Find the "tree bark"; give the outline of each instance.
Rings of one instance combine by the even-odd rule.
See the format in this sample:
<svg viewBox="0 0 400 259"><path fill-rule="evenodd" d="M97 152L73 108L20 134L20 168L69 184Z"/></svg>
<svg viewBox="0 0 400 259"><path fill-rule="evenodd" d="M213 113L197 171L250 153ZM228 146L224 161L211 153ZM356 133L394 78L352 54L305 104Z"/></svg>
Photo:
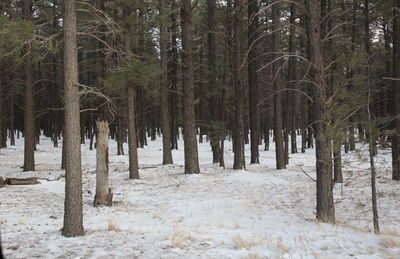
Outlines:
<svg viewBox="0 0 400 259"><path fill-rule="evenodd" d="M249 50L248 57L248 73L249 95L249 107L250 129L251 153L251 164L259 164L259 127L259 118L258 87L258 76L257 72L258 68L257 51L257 45L256 41L258 37L259 21L258 14L258 0L248 0L248 21L249 25L248 34L248 46Z"/></svg>
<svg viewBox="0 0 400 259"><path fill-rule="evenodd" d="M184 93L183 100L184 110L183 108L184 132L184 146L185 168L185 174L195 174L200 173L198 157L198 150L196 138L196 123L194 101L194 84L193 80L194 76L193 58L193 35L192 12L191 0L182 0L181 7L182 44L182 65L183 81L182 79Z"/></svg>
<svg viewBox="0 0 400 259"><path fill-rule="evenodd" d="M96 124L97 128L96 141L96 192L94 200L94 206L112 206L112 199L113 195L111 191L109 184L109 174L108 143L109 129L108 122L104 121L97 121Z"/></svg>
<svg viewBox="0 0 400 259"><path fill-rule="evenodd" d="M274 129L276 153L276 169L282 169L286 168L285 159L284 146L284 142L282 130L283 125L282 118L282 111L281 94L282 82L280 69L281 61L275 61L272 68L274 80ZM274 2L272 6L272 31L273 29L272 38L272 42L273 60L277 59L280 56L277 54L280 50L281 38L281 29L280 12L281 4L280 0Z"/></svg>
<svg viewBox="0 0 400 259"><path fill-rule="evenodd" d="M78 66L77 43L76 15L75 0L64 0L64 76L65 92L64 96L65 108L65 135L66 151L65 202L64 224L62 231L62 235L69 237L79 236L84 235L83 222L82 195L81 155L80 136L80 108L78 82Z"/></svg>
<svg viewBox="0 0 400 259"><path fill-rule="evenodd" d="M170 115L168 97L168 67L167 44L167 33L165 24L166 20L165 0L159 0L160 10L160 58L161 56L160 65L161 70L160 83L161 101L162 129L163 151L163 163L164 165L173 163L172 155L171 150L172 146L171 139L171 130Z"/></svg>
<svg viewBox="0 0 400 259"><path fill-rule="evenodd" d="M24 85L25 83L24 92L24 167L23 171L35 171L35 161L34 157L35 143L35 131L34 118L33 91L32 74L33 70L32 65L32 59L31 54L29 49L26 49L26 56L24 62ZM23 12L24 20L28 21L32 20L32 0L23 0Z"/></svg>
<svg viewBox="0 0 400 259"><path fill-rule="evenodd" d="M316 131L316 163L317 179L316 183L317 191L317 219L326 222L335 223L335 215L333 199L332 161L331 148L331 136L328 135L328 128L330 123L330 119L327 114L329 110L328 97L328 86L326 81L325 66L322 49L321 28L321 2L317 0L305 0L305 4L308 15L308 27L311 55L311 62L314 68L313 79L315 90L315 109Z"/></svg>
<svg viewBox="0 0 400 259"><path fill-rule="evenodd" d="M139 179L139 171L138 160L137 149L138 147L137 142L136 125L135 116L136 118L135 107L135 90L133 86L130 85L126 87L126 92L128 111L128 138L129 160L129 179Z"/></svg>
<svg viewBox="0 0 400 259"><path fill-rule="evenodd" d="M395 180L400 181L400 116L400 80L393 80L393 107L394 129L394 135L392 139L392 179ZM400 79L400 1L396 0L393 0L394 13L393 24L393 78Z"/></svg>
<svg viewBox="0 0 400 259"><path fill-rule="evenodd" d="M234 13L234 70L235 92L235 128L234 155L234 162L233 169L240 170L245 168L245 163L244 146L245 142L244 137L244 132L245 128L244 121L244 108L245 88L244 84L242 66L243 62L242 43L241 37L243 33L243 20L244 4L244 0L235 0L234 3L235 12Z"/></svg>

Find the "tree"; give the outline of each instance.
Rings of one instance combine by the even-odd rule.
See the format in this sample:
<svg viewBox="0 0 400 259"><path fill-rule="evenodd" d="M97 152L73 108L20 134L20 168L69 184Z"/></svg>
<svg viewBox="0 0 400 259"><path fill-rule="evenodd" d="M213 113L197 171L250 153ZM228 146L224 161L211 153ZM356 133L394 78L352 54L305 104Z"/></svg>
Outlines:
<svg viewBox="0 0 400 259"><path fill-rule="evenodd" d="M75 0L64 0L64 81L65 125L65 132L66 154L65 194L64 223L62 231L62 235L69 237L79 236L84 235L83 222L82 193L81 156L80 135L80 107L78 83L78 66L77 43L76 11L75 6Z"/></svg>
<svg viewBox="0 0 400 259"><path fill-rule="evenodd" d="M400 116L400 76L400 1L393 0L393 10L394 14L393 23L393 83L393 102L392 100L393 106L394 130L394 134L392 138L392 168L393 166L392 179L395 180L400 181Z"/></svg>
<svg viewBox="0 0 400 259"><path fill-rule="evenodd" d="M305 0L305 4L308 17L308 28L311 59L310 61L313 68L313 76L312 80L315 90L314 100L315 104L316 136L316 163L317 179L316 183L317 197L317 219L326 222L335 223L335 216L333 198L332 162L331 147L331 137L329 134L329 127L331 118L329 117L328 86L326 79L324 58L322 49L321 28L321 2L318 0Z"/></svg>
<svg viewBox="0 0 400 259"><path fill-rule="evenodd" d="M245 87L243 77L243 70L242 66L243 62L243 56L242 49L243 51L242 41L241 37L243 32L243 22L244 4L244 0L235 0L234 3L235 12L234 13L234 71L235 93L235 117L234 140L234 162L233 169L237 169L240 170L245 168L244 140L244 133L245 128L244 123L244 107Z"/></svg>
<svg viewBox="0 0 400 259"><path fill-rule="evenodd" d="M194 90L193 46L193 36L192 13L191 0L182 0L181 7L182 44L182 65L183 81L182 79L184 93L183 100L184 109L183 110L184 140L185 174L195 174L200 173L198 157L198 150L196 138L196 128L194 102Z"/></svg>
<svg viewBox="0 0 400 259"><path fill-rule="evenodd" d="M29 47L25 47L25 51L26 55L24 62L24 85L25 83L24 92L24 153L24 171L35 171L35 161L34 157L35 143L35 132L34 117L33 86L33 78L32 55L31 51ZM27 23L32 21L32 0L24 0L22 6L24 19Z"/></svg>
<svg viewBox="0 0 400 259"><path fill-rule="evenodd" d="M248 61L248 73L249 95L249 115L250 119L251 149L251 163L259 164L259 148L258 150L259 142L259 118L258 87L258 79L257 72L258 68L257 51L257 43L259 26L258 9L258 0L248 0L248 21L249 25L248 34L248 44L249 48Z"/></svg>
<svg viewBox="0 0 400 259"><path fill-rule="evenodd" d="M161 103L162 121L163 145L163 164L173 164L171 149L172 148L171 135L170 115L168 97L168 68L167 45L167 33L165 24L167 16L165 14L166 10L165 0L159 0L160 22L160 66L161 70L160 83Z"/></svg>
<svg viewBox="0 0 400 259"><path fill-rule="evenodd" d="M274 85L274 133L275 137L276 159L276 169L282 169L286 168L284 149L283 142L282 123L282 114L281 91L282 87L281 70L281 64L278 53L280 52L281 38L281 20L280 15L281 1L279 0L273 3L272 8L272 31L273 29L272 38L272 47L273 57L274 61L272 65L273 66L272 71L274 79L273 83Z"/></svg>
<svg viewBox="0 0 400 259"><path fill-rule="evenodd" d="M97 128L96 141L96 192L94 200L94 206L112 206L112 199L113 195L110 188L109 183L109 170L108 147L108 143L109 129L108 122L98 120L96 123Z"/></svg>

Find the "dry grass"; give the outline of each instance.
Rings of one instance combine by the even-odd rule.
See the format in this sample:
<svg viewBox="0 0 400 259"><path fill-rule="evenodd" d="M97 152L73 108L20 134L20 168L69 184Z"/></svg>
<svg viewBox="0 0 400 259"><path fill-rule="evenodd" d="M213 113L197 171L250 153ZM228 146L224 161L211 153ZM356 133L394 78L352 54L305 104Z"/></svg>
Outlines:
<svg viewBox="0 0 400 259"><path fill-rule="evenodd" d="M234 236L232 240L236 249L247 249L247 250L251 248L251 243L246 240L239 235L235 235L237 236Z"/></svg>
<svg viewBox="0 0 400 259"><path fill-rule="evenodd" d="M177 247L181 249L185 248L187 244L188 241L195 241L195 240L190 234L185 232L181 225L177 225L174 229L174 234L173 234L171 242L173 247Z"/></svg>
<svg viewBox="0 0 400 259"><path fill-rule="evenodd" d="M382 236L381 245L385 247L386 248L400 248L400 240L399 238L394 236L390 236L386 235L387 236Z"/></svg>
<svg viewBox="0 0 400 259"><path fill-rule="evenodd" d="M108 231L121 232L122 230L118 224L117 224L113 218L110 218L108 221Z"/></svg>
<svg viewBox="0 0 400 259"><path fill-rule="evenodd" d="M258 254L253 253L249 253L249 254L241 258L244 259L262 259L267 258Z"/></svg>

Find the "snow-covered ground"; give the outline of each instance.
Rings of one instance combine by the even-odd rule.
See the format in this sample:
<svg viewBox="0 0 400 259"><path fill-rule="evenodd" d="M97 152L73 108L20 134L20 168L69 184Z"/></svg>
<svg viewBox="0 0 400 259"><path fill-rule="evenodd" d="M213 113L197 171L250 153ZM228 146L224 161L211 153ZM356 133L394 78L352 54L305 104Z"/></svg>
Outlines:
<svg viewBox="0 0 400 259"><path fill-rule="evenodd" d="M381 150L378 159L378 203L382 235L371 234L372 219L368 164L366 153L359 151L344 156L344 184L335 185L336 226L315 221L315 183L302 172L302 169L315 179L315 159L313 150L307 150L307 154L290 154L290 165L287 170L275 170L274 148L265 153L260 145L260 165L248 165L245 171L232 171L231 143L226 143L225 157L227 169L223 170L213 163L209 143L199 144L201 175L185 175L183 165L183 150L173 151L174 165L162 166L162 140L149 141L149 146L139 150L140 180L128 180L128 156L116 156L116 143L110 140L110 179L114 196L114 207L93 208L95 185L95 151L90 151L87 145L82 145L83 172L84 217L85 237L67 238L60 236L63 219L64 183L63 172L60 168L61 148L53 148L51 141L43 137L36 153L36 172L22 172L23 156L23 140L18 140L17 145L0 150L0 177L21 177L34 176L40 178L40 184L27 186L7 186L0 189L0 229L5 258L236 258L400 258L400 185L390 179L390 152ZM246 144L246 161L249 162L249 148ZM184 148L181 141L179 147Z"/></svg>

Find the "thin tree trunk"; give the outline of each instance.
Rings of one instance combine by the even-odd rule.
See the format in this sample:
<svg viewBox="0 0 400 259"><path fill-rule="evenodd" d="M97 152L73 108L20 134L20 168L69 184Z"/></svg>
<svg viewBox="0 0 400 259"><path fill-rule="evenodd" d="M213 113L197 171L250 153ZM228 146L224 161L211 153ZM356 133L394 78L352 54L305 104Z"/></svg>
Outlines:
<svg viewBox="0 0 400 259"><path fill-rule="evenodd" d="M80 140L80 113L78 81L78 67L76 17L75 0L64 0L64 77L65 91L64 95L65 109L65 129L66 157L66 166L65 204L64 223L62 233L64 236L71 237L84 235L83 222L82 193L81 151Z"/></svg>
<svg viewBox="0 0 400 259"><path fill-rule="evenodd" d="M171 150L171 136L170 115L168 99L168 68L167 45L167 35L165 23L166 19L165 13L165 0L160 0L159 5L160 3L160 53L161 61L160 59L161 75L160 79L161 97L162 128L163 150L163 164L172 164L173 162Z"/></svg>
<svg viewBox="0 0 400 259"><path fill-rule="evenodd" d="M258 88L258 76L257 72L258 68L258 62L257 58L258 54L256 41L258 37L259 21L258 14L258 0L248 0L248 20L249 24L248 35L248 45L249 49L248 60L248 73L249 95L249 112L250 124L251 156L250 164L259 163L259 119Z"/></svg>
<svg viewBox="0 0 400 259"><path fill-rule="evenodd" d="M196 138L196 124L194 100L194 84L193 80L194 76L193 57L193 35L192 12L191 0L182 0L181 7L181 16L182 38L182 55L183 91L184 89L183 103L184 107L183 112L184 134L184 146L185 168L185 174L195 174L200 173L198 155L198 148Z"/></svg>
<svg viewBox="0 0 400 259"><path fill-rule="evenodd" d="M138 146L137 144L136 123L135 119L136 115L135 110L135 90L133 86L130 85L126 87L126 92L128 111L128 137L129 159L129 179L139 179L139 174L138 157L137 150Z"/></svg>
<svg viewBox="0 0 400 259"><path fill-rule="evenodd" d="M234 153L234 162L233 169L237 169L240 170L245 168L244 143L245 145L244 134L245 127L244 122L244 109L245 87L242 72L243 74L242 68L243 60L242 45L241 38L243 31L243 24L244 0L235 0L234 5L235 10L234 15L234 60L235 102L236 109L235 110L235 130Z"/></svg>
<svg viewBox="0 0 400 259"><path fill-rule="evenodd" d="M281 93L280 93L282 86L280 67L281 62L275 61L273 64L274 90L274 133L275 137L276 157L276 169L282 169L286 168L285 159L285 155L283 134L282 129L283 125L282 118L282 112ZM272 35L273 41L272 45L273 57L274 60L279 57L276 53L280 51L281 37L281 23L280 19L281 5L281 1L279 0L272 5L272 28L273 32Z"/></svg>

